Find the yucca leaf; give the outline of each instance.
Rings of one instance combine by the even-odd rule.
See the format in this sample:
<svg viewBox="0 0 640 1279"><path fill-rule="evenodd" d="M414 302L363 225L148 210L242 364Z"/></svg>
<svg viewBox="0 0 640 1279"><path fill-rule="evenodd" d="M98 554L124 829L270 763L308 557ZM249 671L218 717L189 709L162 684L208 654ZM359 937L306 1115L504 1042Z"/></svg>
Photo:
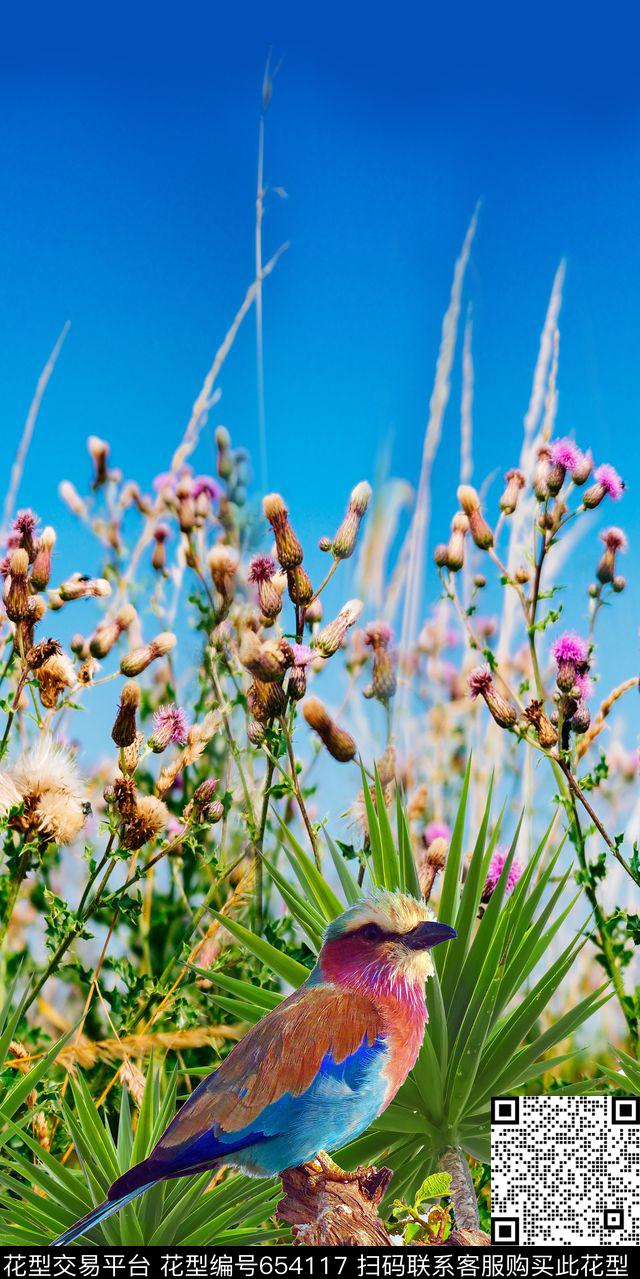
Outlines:
<svg viewBox="0 0 640 1279"><path fill-rule="evenodd" d="M471 766L471 757L467 765L443 878L439 907L439 919L450 924L457 914L460 884L461 864ZM435 966L440 978L445 1006L447 1002L447 993L451 980L451 973L457 972L457 962L452 953L454 948L449 946L443 946L435 949Z"/></svg>
<svg viewBox="0 0 640 1279"><path fill-rule="evenodd" d="M307 935L314 950L319 950L323 933L326 926L326 919L304 900L296 890L267 858L263 857L263 863L289 911L298 924Z"/></svg>
<svg viewBox="0 0 640 1279"><path fill-rule="evenodd" d="M402 885L404 890L419 900L422 895L413 852L406 807L402 799L399 785L396 785L396 818L398 846Z"/></svg>
<svg viewBox="0 0 640 1279"><path fill-rule="evenodd" d="M386 805L377 765L374 765L374 780L376 796L376 804L382 852L384 883L389 890L396 891L401 887L400 863Z"/></svg>
<svg viewBox="0 0 640 1279"><path fill-rule="evenodd" d="M361 762L361 770L363 790L371 856L371 863L373 870L373 877L375 885L379 887L386 887L381 834L378 817L370 793L368 780Z"/></svg>
<svg viewBox="0 0 640 1279"><path fill-rule="evenodd" d="M324 834L326 842L348 906L356 903L362 896L362 889L351 874L345 859L325 829Z"/></svg>
<svg viewBox="0 0 640 1279"><path fill-rule="evenodd" d="M480 828L460 897L460 902L454 920L450 921L457 931L456 947L460 963L462 958L467 952L474 923L477 915L484 878L484 870L486 838L490 817L493 786L493 774L488 789L486 803ZM493 834L493 843L497 842L499 822Z"/></svg>
<svg viewBox="0 0 640 1279"><path fill-rule="evenodd" d="M237 941L252 953L268 968L294 988L298 988L310 975L307 968L242 925L212 909L211 913Z"/></svg>
<svg viewBox="0 0 640 1279"><path fill-rule="evenodd" d="M344 907L315 865L281 819L279 814L274 812L283 836L283 849L301 885L308 896L310 903L314 904L325 920L329 922L342 912Z"/></svg>
<svg viewBox="0 0 640 1279"><path fill-rule="evenodd" d="M278 1006L283 997L281 993L264 988L254 983L229 976L216 969L205 970L193 964L188 964L190 970L226 990L229 994L236 995L266 1012Z"/></svg>

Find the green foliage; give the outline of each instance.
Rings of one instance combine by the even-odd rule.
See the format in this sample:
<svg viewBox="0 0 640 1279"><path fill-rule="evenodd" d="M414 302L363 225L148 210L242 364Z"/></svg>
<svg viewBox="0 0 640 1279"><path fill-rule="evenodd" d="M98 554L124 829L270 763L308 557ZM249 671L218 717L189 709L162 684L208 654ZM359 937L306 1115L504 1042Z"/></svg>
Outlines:
<svg viewBox="0 0 640 1279"><path fill-rule="evenodd" d="M459 939L434 951L436 972L426 989L430 1024L417 1066L391 1105L366 1134L349 1145L339 1156L349 1166L372 1160L383 1161L395 1170L394 1192L411 1201L428 1168L448 1145L459 1145L473 1158L489 1162L490 1096L529 1090L544 1074L575 1056L571 1051L549 1058L552 1048L577 1033L587 1019L611 997L607 982L578 1002L543 1031L539 1024L587 939L580 931L550 964L547 954L580 894L565 902L571 869L558 876L561 847L551 852L548 832L533 853L511 896L507 895L507 882L520 834L515 833L500 879L482 913L481 894L500 830L500 819L491 825L491 788L466 874L462 877L465 823L470 772L467 768L440 895L439 918L455 926ZM394 832L375 774L376 805L364 786L370 841L365 886L415 892L417 879L408 837L406 812L399 798ZM289 836L289 860L298 885L286 884L286 904L313 948L318 949L324 926L361 891L344 862L340 874L343 904L328 893L300 846ZM265 967L295 988L306 978L307 970L241 925L225 920L225 925ZM215 969L206 974L225 994L216 997L230 1013L254 1022L266 1012L265 994L248 983L234 985ZM592 1091L599 1081L581 1081L583 1092ZM279 997L269 992L269 1007ZM334 865L337 855L328 842Z"/></svg>
<svg viewBox="0 0 640 1279"><path fill-rule="evenodd" d="M7 1121L6 1132L16 1138L14 1146L7 1146L0 1157L0 1220L4 1244L20 1246L53 1239L105 1198L110 1183L151 1151L176 1109L176 1075L166 1082L150 1066L139 1115L134 1126L127 1090L123 1089L115 1136L103 1121L83 1077L72 1080L73 1107L61 1102L61 1114L68 1140L73 1141L83 1171L68 1167L60 1158L42 1149L26 1129ZM189 1246L263 1244L284 1240L286 1232L271 1222L279 1196L279 1188L273 1180L254 1180L239 1174L229 1175L208 1191L211 1173L166 1182L145 1193L141 1198L87 1233L86 1240L97 1245L184 1245Z"/></svg>

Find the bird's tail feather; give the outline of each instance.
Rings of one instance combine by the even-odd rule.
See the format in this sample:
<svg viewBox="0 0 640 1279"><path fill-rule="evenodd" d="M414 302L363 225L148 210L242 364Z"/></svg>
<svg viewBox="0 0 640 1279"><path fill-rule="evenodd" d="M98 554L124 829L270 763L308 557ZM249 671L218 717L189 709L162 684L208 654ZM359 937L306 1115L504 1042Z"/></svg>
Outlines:
<svg viewBox="0 0 640 1279"><path fill-rule="evenodd" d="M154 1180L136 1187L127 1193L116 1199L108 1199L98 1205L64 1232L53 1242L52 1246L66 1245L73 1242L81 1236L85 1234L96 1225L114 1214L155 1184Z"/></svg>

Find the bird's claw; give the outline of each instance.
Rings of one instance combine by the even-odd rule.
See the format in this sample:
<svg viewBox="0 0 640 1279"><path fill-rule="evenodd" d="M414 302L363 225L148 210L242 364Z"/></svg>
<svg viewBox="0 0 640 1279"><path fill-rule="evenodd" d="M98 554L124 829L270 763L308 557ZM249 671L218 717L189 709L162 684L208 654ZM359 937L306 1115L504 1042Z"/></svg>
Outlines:
<svg viewBox="0 0 640 1279"><path fill-rule="evenodd" d="M324 1151L320 1151L314 1159L306 1163L304 1166L313 1177L324 1177L325 1179L344 1184L354 1180L354 1174L344 1170Z"/></svg>

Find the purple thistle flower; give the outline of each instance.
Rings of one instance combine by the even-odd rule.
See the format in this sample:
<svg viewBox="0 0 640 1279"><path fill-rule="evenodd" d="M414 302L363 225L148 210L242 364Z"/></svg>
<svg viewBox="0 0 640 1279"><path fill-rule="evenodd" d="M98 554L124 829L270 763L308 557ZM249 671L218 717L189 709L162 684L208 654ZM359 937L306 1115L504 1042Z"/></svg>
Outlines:
<svg viewBox="0 0 640 1279"><path fill-rule="evenodd" d="M588 660L589 648L588 642L576 633L567 631L556 640L552 647L552 656L558 665L569 663L577 666L582 665Z"/></svg>
<svg viewBox="0 0 640 1279"><path fill-rule="evenodd" d="M391 643L393 636L391 628L385 621L375 621L368 624L364 631L364 643L371 646L381 645L386 647Z"/></svg>
<svg viewBox="0 0 640 1279"><path fill-rule="evenodd" d="M579 463L583 461L583 454L574 441L567 437L564 437L556 441L553 441L550 446L550 457L554 465L560 466L571 472L577 469Z"/></svg>
<svg viewBox="0 0 640 1279"><path fill-rule="evenodd" d="M177 476L172 472L168 470L157 475L152 482L152 486L155 491L159 492L166 488L175 489Z"/></svg>
<svg viewBox="0 0 640 1279"><path fill-rule="evenodd" d="M437 839L444 839L448 844L451 839L451 829L446 822L434 820L426 825L423 835L424 841L427 848Z"/></svg>
<svg viewBox="0 0 640 1279"><path fill-rule="evenodd" d="M153 733L149 740L152 750L159 753L168 747L171 743L182 745L186 742L189 725L184 711L172 703L166 706L162 706L153 714Z"/></svg>
<svg viewBox="0 0 640 1279"><path fill-rule="evenodd" d="M277 566L273 557L267 554L255 555L251 561L248 574L248 582L258 584L270 581L277 571Z"/></svg>
<svg viewBox="0 0 640 1279"><path fill-rule="evenodd" d="M468 677L468 685L470 694L473 700L490 689L493 683L492 674L489 666L478 666L471 671Z"/></svg>
<svg viewBox="0 0 640 1279"><path fill-rule="evenodd" d="M574 684L577 688L581 699L586 700L592 696L594 691L594 684L587 672L582 673L576 673Z"/></svg>
<svg viewBox="0 0 640 1279"><path fill-rule="evenodd" d="M293 665L296 667L305 667L313 660L314 654L311 648L304 644L300 644L296 643L291 646L293 654Z"/></svg>
<svg viewBox="0 0 640 1279"><path fill-rule="evenodd" d="M192 496L195 500L204 493L212 501L218 500L221 495L221 489L219 484L211 476L196 476L193 481L192 492Z"/></svg>
<svg viewBox="0 0 640 1279"><path fill-rule="evenodd" d="M494 853L490 862L482 894L482 900L486 902L491 898L497 886L507 859L508 854L505 850L498 848ZM508 873L505 890L507 896L513 891L523 872L523 866L514 858Z"/></svg>
<svg viewBox="0 0 640 1279"><path fill-rule="evenodd" d="M602 531L599 535L600 539L609 550L618 551L626 552L628 545L627 536L621 528L614 526Z"/></svg>
<svg viewBox="0 0 640 1279"><path fill-rule="evenodd" d="M624 490L624 483L618 473L612 465L606 463L599 466L594 473L594 479L605 491L610 498L615 501L620 500Z"/></svg>

